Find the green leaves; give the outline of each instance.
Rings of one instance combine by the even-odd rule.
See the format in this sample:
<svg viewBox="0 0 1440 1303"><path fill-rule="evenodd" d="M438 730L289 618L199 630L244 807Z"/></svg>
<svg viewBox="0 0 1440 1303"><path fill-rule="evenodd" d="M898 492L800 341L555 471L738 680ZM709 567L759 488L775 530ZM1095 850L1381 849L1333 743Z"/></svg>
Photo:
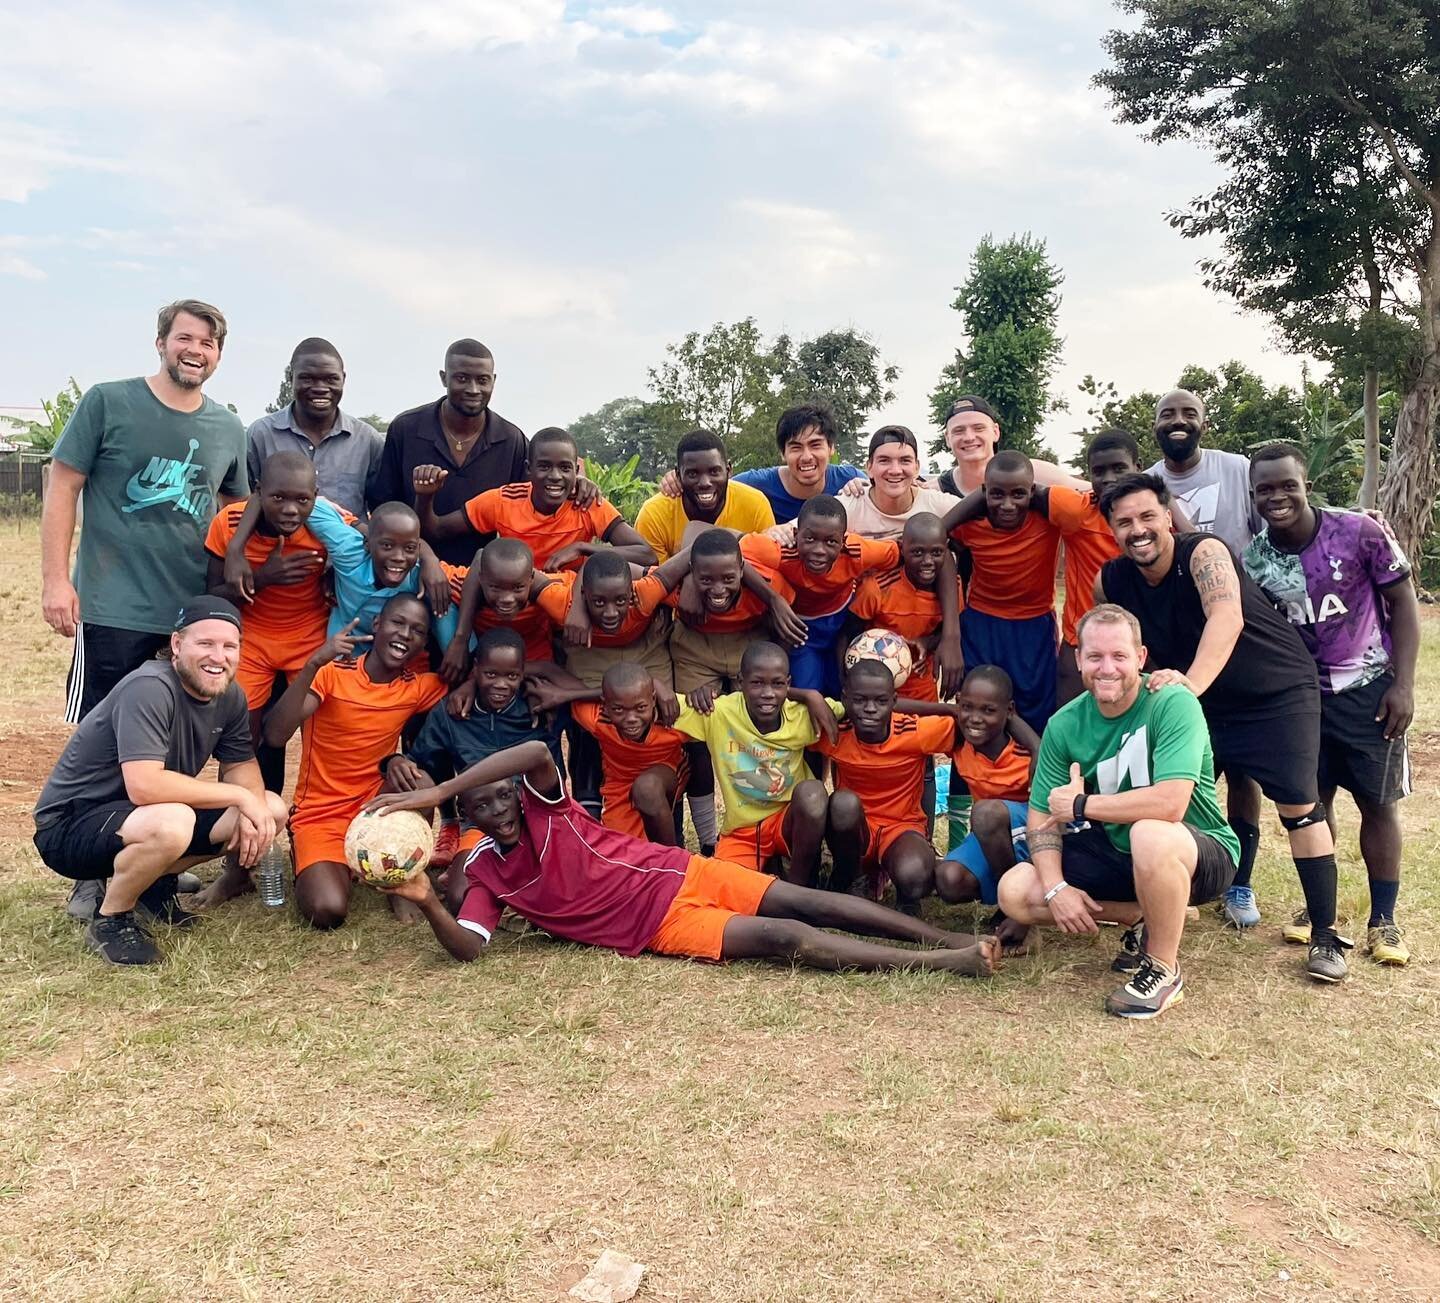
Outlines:
<svg viewBox="0 0 1440 1303"><path fill-rule="evenodd" d="M53 449L81 398L82 391L72 376L65 387L58 393L53 401L42 399L42 407L45 417L43 421L25 421L24 425L31 447L39 452L48 452Z"/></svg>

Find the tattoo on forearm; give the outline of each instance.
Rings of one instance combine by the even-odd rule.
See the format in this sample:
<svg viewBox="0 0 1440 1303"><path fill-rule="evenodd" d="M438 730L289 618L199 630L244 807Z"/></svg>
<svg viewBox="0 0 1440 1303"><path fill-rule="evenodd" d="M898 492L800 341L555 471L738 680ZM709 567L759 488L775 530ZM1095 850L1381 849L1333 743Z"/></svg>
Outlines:
<svg viewBox="0 0 1440 1303"><path fill-rule="evenodd" d="M1032 856L1037 852L1048 851L1060 852L1062 848L1062 835L1057 829L1050 828L1030 831L1028 835L1029 846Z"/></svg>
<svg viewBox="0 0 1440 1303"><path fill-rule="evenodd" d="M1221 546L1212 547L1204 545L1193 554L1192 578L1198 592L1203 611L1208 615L1218 603L1239 601L1239 582L1233 563Z"/></svg>

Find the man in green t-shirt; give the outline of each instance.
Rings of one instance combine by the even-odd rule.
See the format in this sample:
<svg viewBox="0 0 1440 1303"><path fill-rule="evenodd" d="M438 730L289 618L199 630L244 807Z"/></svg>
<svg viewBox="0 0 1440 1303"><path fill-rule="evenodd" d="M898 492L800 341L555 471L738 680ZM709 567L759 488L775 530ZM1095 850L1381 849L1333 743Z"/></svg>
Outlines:
<svg viewBox="0 0 1440 1303"><path fill-rule="evenodd" d="M66 722L77 723L133 670L167 646L177 611L184 599L206 589L205 535L218 508L248 495L245 428L237 416L201 393L205 382L219 364L228 327L220 310L197 300L181 300L160 310L155 345L161 363L154 375L96 384L83 395L55 447L42 516L42 607L46 621L58 634L76 641L67 691ZM70 553L82 491L85 519L72 581Z"/></svg>
<svg viewBox="0 0 1440 1303"><path fill-rule="evenodd" d="M1051 924L1068 933L1095 933L1101 920L1127 926L1113 969L1129 979L1106 999L1106 1011L1121 1017L1151 1018L1184 997L1178 955L1187 906L1217 899L1233 879L1241 847L1218 807L1208 727L1196 696L1178 683L1150 691L1141 670L1147 656L1136 617L1118 606L1102 602L1085 615L1077 628L1078 657L1085 693L1054 714L1044 734L1032 786L1028 834L1032 863L1016 865L1000 882L999 903L1005 914L1023 924Z"/></svg>

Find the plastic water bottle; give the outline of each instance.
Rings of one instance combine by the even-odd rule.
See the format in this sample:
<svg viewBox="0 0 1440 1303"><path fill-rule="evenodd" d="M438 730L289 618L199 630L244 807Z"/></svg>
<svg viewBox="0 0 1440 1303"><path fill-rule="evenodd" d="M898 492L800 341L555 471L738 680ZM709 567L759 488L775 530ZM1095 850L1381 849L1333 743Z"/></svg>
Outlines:
<svg viewBox="0 0 1440 1303"><path fill-rule="evenodd" d="M266 908L283 908L287 900L287 856L277 838L263 854L257 867L255 876L257 889L262 903Z"/></svg>

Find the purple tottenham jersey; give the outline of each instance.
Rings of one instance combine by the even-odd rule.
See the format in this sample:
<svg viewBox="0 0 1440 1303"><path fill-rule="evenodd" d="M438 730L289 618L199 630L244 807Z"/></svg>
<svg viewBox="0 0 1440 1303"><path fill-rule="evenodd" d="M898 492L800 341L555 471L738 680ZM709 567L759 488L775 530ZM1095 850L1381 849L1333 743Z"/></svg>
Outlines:
<svg viewBox="0 0 1440 1303"><path fill-rule="evenodd" d="M1393 539L1371 518L1361 513L1317 507L1318 527L1314 538L1298 553L1282 551L1271 543L1267 528L1254 539L1242 556L1246 571L1299 630L1318 667L1321 692L1334 695L1370 683L1388 670L1391 663L1390 637L1380 590L1409 577L1411 567Z"/></svg>

